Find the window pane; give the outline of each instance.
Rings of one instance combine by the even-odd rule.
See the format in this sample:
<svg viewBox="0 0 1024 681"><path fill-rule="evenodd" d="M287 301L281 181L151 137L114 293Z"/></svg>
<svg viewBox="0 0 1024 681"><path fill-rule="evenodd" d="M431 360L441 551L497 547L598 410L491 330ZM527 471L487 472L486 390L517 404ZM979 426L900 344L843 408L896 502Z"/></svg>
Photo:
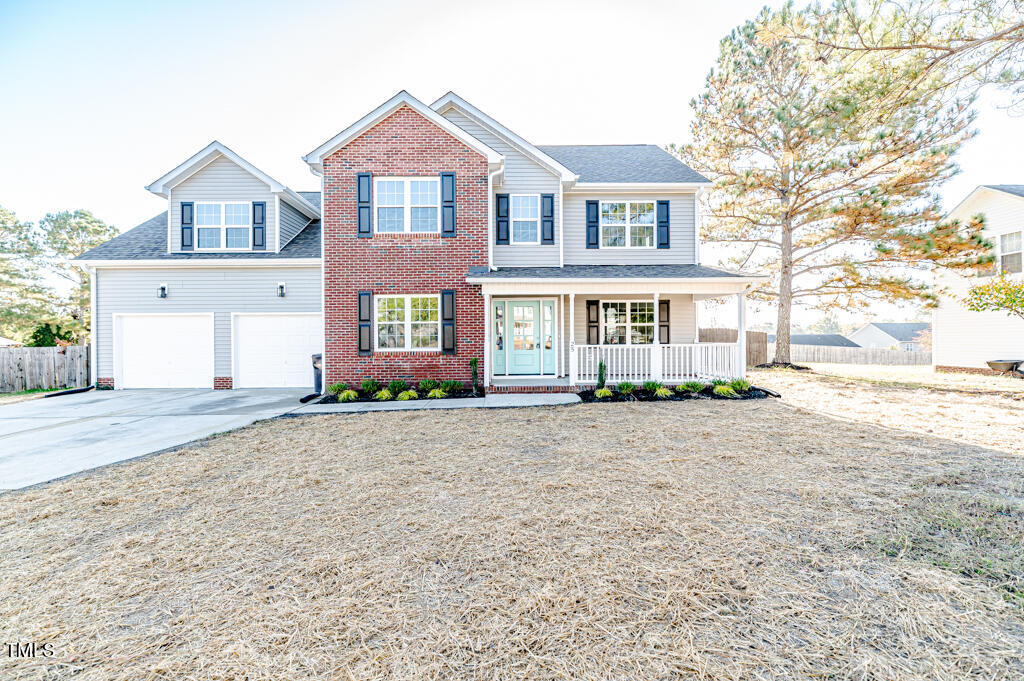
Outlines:
<svg viewBox="0 0 1024 681"><path fill-rule="evenodd" d="M434 322L438 321L438 298L434 297L412 297L410 303L410 318L412 322Z"/></svg>
<svg viewBox="0 0 1024 681"><path fill-rule="evenodd" d="M378 346L382 348L405 348L404 324L378 324L377 328L378 336Z"/></svg>
<svg viewBox="0 0 1024 681"><path fill-rule="evenodd" d="M630 228L630 247L650 247L654 245L653 234L654 236L654 227L651 225L632 225Z"/></svg>
<svg viewBox="0 0 1024 681"><path fill-rule="evenodd" d="M616 226L602 226L602 246L607 247L618 247L625 246L625 225L620 225Z"/></svg>
<svg viewBox="0 0 1024 681"><path fill-rule="evenodd" d="M197 244L199 248L203 249L208 248L220 248L220 228L198 228Z"/></svg>
<svg viewBox="0 0 1024 681"><path fill-rule="evenodd" d="M640 302L631 304L631 322L634 324L653 324L653 302Z"/></svg>
<svg viewBox="0 0 1024 681"><path fill-rule="evenodd" d="M415 207L410 209L411 213L411 226L410 228L412 232L434 232L438 231L438 208L434 207ZM387 209L390 210L398 210L396 209Z"/></svg>
<svg viewBox="0 0 1024 681"><path fill-rule="evenodd" d="M439 183L437 180L426 180L418 181L410 181L410 205L415 206L437 206L439 203L438 197L439 191L438 187Z"/></svg>
<svg viewBox="0 0 1024 681"><path fill-rule="evenodd" d="M226 231L226 248L248 248L248 240L249 228L228 228Z"/></svg>
<svg viewBox="0 0 1024 681"><path fill-rule="evenodd" d="M404 205L404 193L405 189L404 185L404 181L388 180L378 180L376 184L376 200L378 205L393 206L400 206Z"/></svg>
<svg viewBox="0 0 1024 681"><path fill-rule="evenodd" d="M604 344L626 344L626 326L605 326L604 331Z"/></svg>
<svg viewBox="0 0 1024 681"><path fill-rule="evenodd" d="M535 221L513 221L512 226L512 241L518 243L532 243L538 241L538 223Z"/></svg>
<svg viewBox="0 0 1024 681"><path fill-rule="evenodd" d="M195 224L198 226L221 225L221 208L220 204L199 204L195 206Z"/></svg>
<svg viewBox="0 0 1024 681"><path fill-rule="evenodd" d="M650 202L644 203L634 203L630 204L630 224L654 225L655 221L655 216L654 203Z"/></svg>
<svg viewBox="0 0 1024 681"><path fill-rule="evenodd" d="M1022 249L1022 232L1016 232L1014 233L1006 234L1001 236L1001 253L1011 253L1023 250Z"/></svg>
<svg viewBox="0 0 1024 681"><path fill-rule="evenodd" d="M377 297L377 322L405 322L405 301L404 297Z"/></svg>
<svg viewBox="0 0 1024 681"><path fill-rule="evenodd" d="M224 205L224 225L249 225L249 205L244 203L233 203Z"/></svg>
<svg viewBox="0 0 1024 681"><path fill-rule="evenodd" d="M1022 255L1020 252L1009 255L1002 256L1001 261L1002 271L1008 273L1022 273Z"/></svg>
<svg viewBox="0 0 1024 681"><path fill-rule="evenodd" d="M412 323L411 328L412 348L434 348L438 347L438 327L437 323L422 324Z"/></svg>
<svg viewBox="0 0 1024 681"><path fill-rule="evenodd" d="M627 303L623 302L607 302L603 304L603 320L606 325L625 324L626 322Z"/></svg>
<svg viewBox="0 0 1024 681"><path fill-rule="evenodd" d="M626 220L626 203L601 203L601 220L602 224L625 224Z"/></svg>
<svg viewBox="0 0 1024 681"><path fill-rule="evenodd" d="M539 196L511 196L511 216L513 220L518 219L539 219Z"/></svg>
<svg viewBox="0 0 1024 681"><path fill-rule="evenodd" d="M404 232L404 209L400 207L394 208L379 207L377 210L377 232Z"/></svg>
<svg viewBox="0 0 1024 681"><path fill-rule="evenodd" d="M631 328L631 338L630 342L633 344L649 344L653 343L653 325L638 325Z"/></svg>

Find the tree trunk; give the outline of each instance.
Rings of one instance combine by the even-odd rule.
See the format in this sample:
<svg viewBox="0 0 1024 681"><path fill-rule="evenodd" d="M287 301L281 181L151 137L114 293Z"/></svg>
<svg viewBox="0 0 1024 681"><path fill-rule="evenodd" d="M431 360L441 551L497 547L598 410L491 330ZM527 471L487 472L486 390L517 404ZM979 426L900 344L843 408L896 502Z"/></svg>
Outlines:
<svg viewBox="0 0 1024 681"><path fill-rule="evenodd" d="M781 222L780 275L776 334L775 363L791 363L790 341L791 331L793 263L792 219L788 209L790 202L788 194L790 175L790 162L784 162L782 169L780 200L782 209Z"/></svg>

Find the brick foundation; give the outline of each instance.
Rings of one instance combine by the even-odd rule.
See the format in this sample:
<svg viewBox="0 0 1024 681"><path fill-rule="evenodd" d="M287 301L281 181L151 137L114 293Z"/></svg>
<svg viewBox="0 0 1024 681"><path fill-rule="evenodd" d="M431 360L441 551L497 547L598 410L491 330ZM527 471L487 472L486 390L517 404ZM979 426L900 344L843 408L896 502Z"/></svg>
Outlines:
<svg viewBox="0 0 1024 681"><path fill-rule="evenodd" d="M96 382L97 387L106 388L114 388L114 378L98 378Z"/></svg>
<svg viewBox="0 0 1024 681"><path fill-rule="evenodd" d="M548 393L575 393L583 389L583 386L570 386L566 385L550 386L533 386L525 385L503 386L496 386L492 385L487 387L486 392L489 394L525 394Z"/></svg>
<svg viewBox="0 0 1024 681"><path fill-rule="evenodd" d="M228 389L232 389L233 385L232 377L214 377L214 389L217 390Z"/></svg>
<svg viewBox="0 0 1024 681"><path fill-rule="evenodd" d="M1002 375L1001 373L987 368L971 367L962 367L941 365L937 365L933 368L938 372L959 373L994 376L998 376ZM1011 376L1014 374L1008 374Z"/></svg>
<svg viewBox="0 0 1024 681"><path fill-rule="evenodd" d="M324 180L322 219L324 254L325 341L324 385L340 382L354 384L368 378L384 381L401 378L414 383L426 378L471 381L470 358L480 359L480 375L484 375L484 304L479 286L465 283L470 267L487 267L488 250L488 169L485 157L405 105L360 136L323 160ZM367 171L376 176L437 176L444 171L456 173L456 237L442 237L438 234L373 234L372 238L357 238L356 175ZM363 356L358 355L358 291L367 290L376 295L439 294L442 289L456 290L456 353L389 351Z"/></svg>

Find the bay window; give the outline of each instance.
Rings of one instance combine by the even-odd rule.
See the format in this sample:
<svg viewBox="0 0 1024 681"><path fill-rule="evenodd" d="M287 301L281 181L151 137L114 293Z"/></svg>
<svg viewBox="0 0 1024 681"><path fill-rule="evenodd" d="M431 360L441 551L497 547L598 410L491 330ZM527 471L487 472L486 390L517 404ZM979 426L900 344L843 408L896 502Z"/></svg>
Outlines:
<svg viewBox="0 0 1024 681"><path fill-rule="evenodd" d="M627 247L632 248L654 248L655 202L651 201L634 202L630 201L606 202L602 201L600 205L601 248Z"/></svg>
<svg viewBox="0 0 1024 681"><path fill-rule="evenodd" d="M408 295L410 296L376 296L376 346L378 350L438 350L440 331L439 296Z"/></svg>
<svg viewBox="0 0 1024 681"><path fill-rule="evenodd" d="M440 231L439 217L440 211L440 179L427 177L383 177L374 179L376 214L376 232L381 233L435 233Z"/></svg>
<svg viewBox="0 0 1024 681"><path fill-rule="evenodd" d="M215 203L205 202L195 204L195 224L197 232L196 243L199 250L248 250L251 230L251 207L249 203Z"/></svg>
<svg viewBox="0 0 1024 681"><path fill-rule="evenodd" d="M654 332L654 302L614 301L616 302L601 302L601 321L602 325L601 340L602 344L610 345L617 344L653 344Z"/></svg>

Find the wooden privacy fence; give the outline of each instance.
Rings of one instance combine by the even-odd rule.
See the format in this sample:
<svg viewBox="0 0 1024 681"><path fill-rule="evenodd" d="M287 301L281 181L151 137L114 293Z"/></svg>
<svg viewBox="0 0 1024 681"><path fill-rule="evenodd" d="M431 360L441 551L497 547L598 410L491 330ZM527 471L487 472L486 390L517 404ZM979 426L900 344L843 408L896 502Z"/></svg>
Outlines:
<svg viewBox="0 0 1024 681"><path fill-rule="evenodd" d="M767 333L758 331L746 331L746 366L754 366L768 362L767 341ZM698 340L703 343L735 343L737 339L737 330L725 328L700 328Z"/></svg>
<svg viewBox="0 0 1024 681"><path fill-rule="evenodd" d="M88 346L69 346L63 349L56 347L38 347L0 348L0 393L37 389L54 389L84 387L89 384L89 358L90 354Z"/></svg>
<svg viewBox="0 0 1024 681"><path fill-rule="evenodd" d="M791 345L791 362L858 364L883 365L930 365L932 361L931 351L909 351L886 349L804 345ZM775 344L771 343L768 348L769 354L774 358Z"/></svg>

